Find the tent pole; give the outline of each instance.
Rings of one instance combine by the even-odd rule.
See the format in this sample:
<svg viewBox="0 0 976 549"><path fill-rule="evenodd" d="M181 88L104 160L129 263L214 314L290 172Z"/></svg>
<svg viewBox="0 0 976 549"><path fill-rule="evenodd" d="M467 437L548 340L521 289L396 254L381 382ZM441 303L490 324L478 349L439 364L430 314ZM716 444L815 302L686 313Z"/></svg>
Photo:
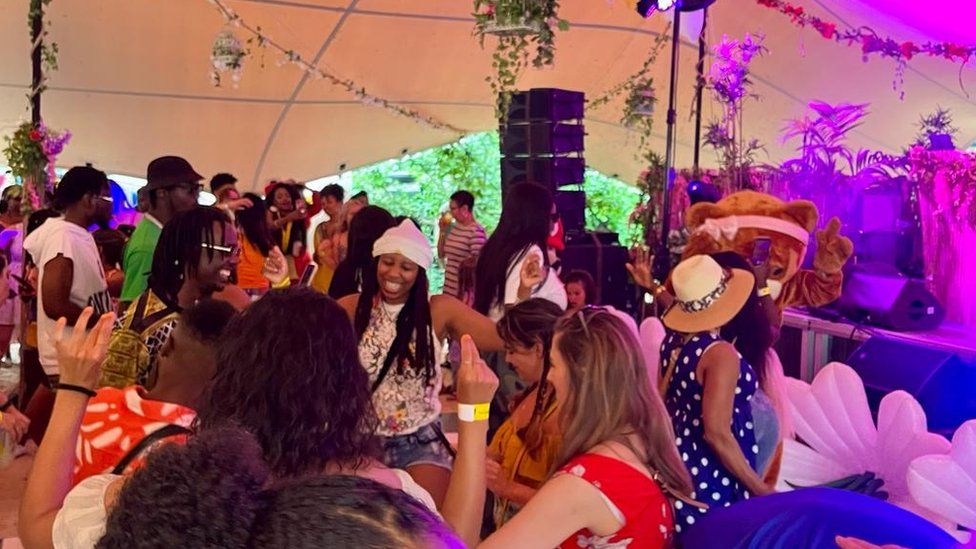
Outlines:
<svg viewBox="0 0 976 549"><path fill-rule="evenodd" d="M681 10L679 4L674 11L674 24L672 30L672 45L670 65L670 78L665 151L665 171L666 183L663 195L661 226L661 234L654 257L654 263L652 267L654 277L658 280L664 280L671 269L671 260L668 245L668 237L670 232L671 200L674 184L675 171L674 166L674 150L676 115L676 85L679 59Z"/></svg>
<svg viewBox="0 0 976 549"><path fill-rule="evenodd" d="M697 76L696 87L695 128L693 173L693 177L700 178L700 152L702 117L703 91L706 83L704 75L704 67L706 48L706 32L708 17L708 8L703 9L703 22L698 44L698 61L696 67L696 72Z"/></svg>
<svg viewBox="0 0 976 549"><path fill-rule="evenodd" d="M42 40L41 35L43 31L44 3L40 0L30 0L30 7L31 41L32 45L31 58L32 74L31 97L31 120L36 127L41 121L41 88L43 79L42 58Z"/></svg>

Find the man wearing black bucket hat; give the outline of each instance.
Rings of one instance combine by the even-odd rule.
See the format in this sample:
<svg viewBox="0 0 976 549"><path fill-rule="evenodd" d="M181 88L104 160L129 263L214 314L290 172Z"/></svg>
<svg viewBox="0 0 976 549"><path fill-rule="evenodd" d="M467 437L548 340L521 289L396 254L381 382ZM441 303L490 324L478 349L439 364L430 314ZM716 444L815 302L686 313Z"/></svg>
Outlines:
<svg viewBox="0 0 976 549"><path fill-rule="evenodd" d="M203 177L194 170L187 160L176 156L163 156L152 161L148 166L146 191L149 201L149 209L135 230L126 247L123 262L125 277L120 299L124 305L132 301L145 290L154 252L162 227L176 214L189 210L196 206Z"/></svg>

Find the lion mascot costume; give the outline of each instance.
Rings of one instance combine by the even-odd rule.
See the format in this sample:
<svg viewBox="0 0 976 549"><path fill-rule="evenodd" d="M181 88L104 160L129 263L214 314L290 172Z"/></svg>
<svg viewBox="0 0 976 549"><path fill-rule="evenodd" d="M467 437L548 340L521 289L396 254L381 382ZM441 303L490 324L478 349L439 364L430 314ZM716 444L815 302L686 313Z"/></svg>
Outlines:
<svg viewBox="0 0 976 549"><path fill-rule="evenodd" d="M801 200L785 202L771 195L752 191L741 191L728 196L715 203L698 203L686 212L686 225L691 232L682 257L728 251L733 251L747 258L751 256L757 238L768 237L771 241L767 284L780 312L787 306L805 306L816 307L829 304L840 297L843 283L843 267L854 251L852 241L839 233L841 223L835 216L824 229L815 233L816 248L812 269L804 269L803 264L812 233L816 227L819 215L816 207L811 201ZM792 425L786 409L782 364L773 348L767 354L763 391L772 407L769 422L776 425L780 439L792 436ZM774 484L779 472L782 444L764 472L766 481ZM761 413L756 411L757 424Z"/></svg>

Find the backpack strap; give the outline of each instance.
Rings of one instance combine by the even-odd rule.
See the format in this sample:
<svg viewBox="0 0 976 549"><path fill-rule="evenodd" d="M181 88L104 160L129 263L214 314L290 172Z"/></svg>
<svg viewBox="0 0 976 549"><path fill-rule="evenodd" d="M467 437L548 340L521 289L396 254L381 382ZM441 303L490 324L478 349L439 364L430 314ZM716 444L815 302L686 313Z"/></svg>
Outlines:
<svg viewBox="0 0 976 549"><path fill-rule="evenodd" d="M169 424L147 435L143 438L133 447L126 454L116 465L112 470L112 474L119 475L123 474L130 463L145 451L150 446L158 441L174 436L184 434L188 434L192 431L184 427L176 424Z"/></svg>
<svg viewBox="0 0 976 549"><path fill-rule="evenodd" d="M179 312L177 308L170 306L151 314L145 315L146 309L148 306L149 290L141 295L129 323L128 328L137 333L142 334L153 329L163 320L170 316Z"/></svg>
<svg viewBox="0 0 976 549"><path fill-rule="evenodd" d="M128 329L134 329L131 327L141 322L146 308L149 296L149 292L147 291L140 295L137 301L130 305L132 312L123 322L123 328Z"/></svg>

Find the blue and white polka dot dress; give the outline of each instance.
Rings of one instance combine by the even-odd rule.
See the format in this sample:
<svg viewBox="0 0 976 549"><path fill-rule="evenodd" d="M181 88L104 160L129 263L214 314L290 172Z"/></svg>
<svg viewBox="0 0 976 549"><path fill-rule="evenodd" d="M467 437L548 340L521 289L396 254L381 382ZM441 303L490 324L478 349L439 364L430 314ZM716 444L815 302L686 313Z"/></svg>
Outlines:
<svg viewBox="0 0 976 549"><path fill-rule="evenodd" d="M712 508L727 506L750 497L749 492L723 465L705 441L702 414L703 387L696 378L696 368L701 357L710 346L723 340L712 333L697 333L682 347L684 334L670 333L662 346L662 369L667 367L676 349L676 364L666 391L665 401L672 420L679 452L691 475L695 491L692 497ZM740 355L740 373L735 390L731 430L750 465L754 468L758 449L753 429L753 422L750 402L758 387L755 371ZM706 511L675 501L675 525L678 532L694 523Z"/></svg>

